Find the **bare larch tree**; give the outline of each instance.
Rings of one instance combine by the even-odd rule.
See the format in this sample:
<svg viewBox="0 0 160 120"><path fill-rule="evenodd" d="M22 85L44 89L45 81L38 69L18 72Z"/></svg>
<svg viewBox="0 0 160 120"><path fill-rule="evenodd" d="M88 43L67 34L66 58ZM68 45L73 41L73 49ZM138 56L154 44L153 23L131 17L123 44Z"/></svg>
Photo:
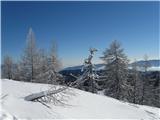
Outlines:
<svg viewBox="0 0 160 120"><path fill-rule="evenodd" d="M4 78L13 79L13 73L14 75L13 68L13 61L11 57L7 55L6 57L5 55L3 62L3 66L1 66L2 68L2 77Z"/></svg>
<svg viewBox="0 0 160 120"><path fill-rule="evenodd" d="M36 69L38 62L38 57L37 50L35 42L35 38L34 34L32 30L32 28L30 28L29 31L27 38L27 45L24 51L24 55L23 53L20 64L21 72L20 76L22 80L27 81L34 82L35 79L37 74L36 73Z"/></svg>

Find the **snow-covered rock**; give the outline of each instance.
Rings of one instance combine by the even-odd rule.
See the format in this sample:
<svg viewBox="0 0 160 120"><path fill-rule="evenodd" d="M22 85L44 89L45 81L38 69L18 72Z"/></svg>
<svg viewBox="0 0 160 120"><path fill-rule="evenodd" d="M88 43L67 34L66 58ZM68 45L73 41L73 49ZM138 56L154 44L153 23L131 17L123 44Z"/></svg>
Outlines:
<svg viewBox="0 0 160 120"><path fill-rule="evenodd" d="M47 90L49 86L47 84L43 84L31 83L14 81L12 80L3 79L1 80L2 86L1 96L6 96L1 99L2 111L3 109L2 114L0 117L2 120L6 120L3 118L8 118L23 119L50 119L57 118L57 119L61 118L66 119L70 118L75 119L82 118L93 119L91 118L102 119L100 118L109 119L125 119L152 120L156 120L160 119L159 115L160 109L158 108L138 105L132 104L126 102L122 102L118 100L108 97L94 94L76 89L72 89L75 95L70 97L68 100L67 105L63 106L51 104L46 104L52 108L49 108L38 102L25 101L27 100L23 99L28 95L35 93L38 93L42 91Z"/></svg>

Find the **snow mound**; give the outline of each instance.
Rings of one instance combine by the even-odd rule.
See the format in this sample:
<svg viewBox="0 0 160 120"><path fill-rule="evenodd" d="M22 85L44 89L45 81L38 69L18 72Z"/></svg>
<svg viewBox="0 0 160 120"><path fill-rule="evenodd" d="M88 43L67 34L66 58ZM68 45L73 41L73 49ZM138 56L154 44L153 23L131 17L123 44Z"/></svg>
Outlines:
<svg viewBox="0 0 160 120"><path fill-rule="evenodd" d="M48 104L46 104L52 108L49 108L38 102L33 102L24 100L25 97L34 93L40 93L40 92L48 89L48 85L47 84L43 84L31 83L14 81L12 80L3 79L1 80L2 86L1 96L5 96L6 97L1 100L2 109L0 119L7 118L12 118L9 120L16 119L54 119L52 118L61 119L59 118L68 119L81 119L79 118L94 119L92 118L100 119L104 118L105 119L123 119L152 120L156 120L160 119L159 114L160 109L158 108L138 105L132 104L126 102L122 102L118 100L108 97L94 94L76 89L72 89L75 95L70 97L67 103L67 105L61 106L60 105Z"/></svg>

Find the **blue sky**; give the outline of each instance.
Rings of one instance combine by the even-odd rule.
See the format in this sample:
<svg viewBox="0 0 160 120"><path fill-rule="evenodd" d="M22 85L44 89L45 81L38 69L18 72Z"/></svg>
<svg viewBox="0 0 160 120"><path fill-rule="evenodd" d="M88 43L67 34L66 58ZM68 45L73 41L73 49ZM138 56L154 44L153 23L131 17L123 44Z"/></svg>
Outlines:
<svg viewBox="0 0 160 120"><path fill-rule="evenodd" d="M84 59L88 56L88 49L93 46L99 50L96 54L94 60L95 63L103 62L98 58L102 56L102 52L108 47L111 42L115 39L121 42L125 52L131 60L135 59L142 59L145 53L152 59L157 59L159 55L159 13L159 9L158 2L115 2L57 2L53 1L47 2L29 2L2 2L1 11L2 11L1 16L1 30L2 34L1 38L2 52L2 57L7 54L11 55L17 61L22 53L26 43L26 36L30 27L32 27L36 37L36 42L38 47L48 50L52 41L56 41L58 48L58 57L62 60L63 66L69 66L82 64Z"/></svg>

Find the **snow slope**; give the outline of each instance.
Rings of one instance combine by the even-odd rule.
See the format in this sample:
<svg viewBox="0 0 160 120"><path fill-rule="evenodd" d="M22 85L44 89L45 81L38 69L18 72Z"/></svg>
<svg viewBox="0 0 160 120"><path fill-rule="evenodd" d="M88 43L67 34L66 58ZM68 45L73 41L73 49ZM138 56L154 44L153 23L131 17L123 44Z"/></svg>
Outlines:
<svg viewBox="0 0 160 120"><path fill-rule="evenodd" d="M15 81L11 80L3 79L1 81L2 85L1 102L2 107L1 112L0 119L11 119L9 120L16 119L41 119L65 118L66 119L71 118L75 119L82 118L92 119L93 118L99 119L103 118L108 119L127 119L152 120L156 120L160 119L159 114L160 109L152 107L137 105L119 101L115 99L109 97L98 95L83 91L75 89L71 89L74 93L74 95L70 97L67 103L67 105L63 106L51 104L47 104L52 108L49 108L38 102L24 101L24 97L31 94L40 92L44 90L47 90L48 86L47 84L41 84L22 82Z"/></svg>

